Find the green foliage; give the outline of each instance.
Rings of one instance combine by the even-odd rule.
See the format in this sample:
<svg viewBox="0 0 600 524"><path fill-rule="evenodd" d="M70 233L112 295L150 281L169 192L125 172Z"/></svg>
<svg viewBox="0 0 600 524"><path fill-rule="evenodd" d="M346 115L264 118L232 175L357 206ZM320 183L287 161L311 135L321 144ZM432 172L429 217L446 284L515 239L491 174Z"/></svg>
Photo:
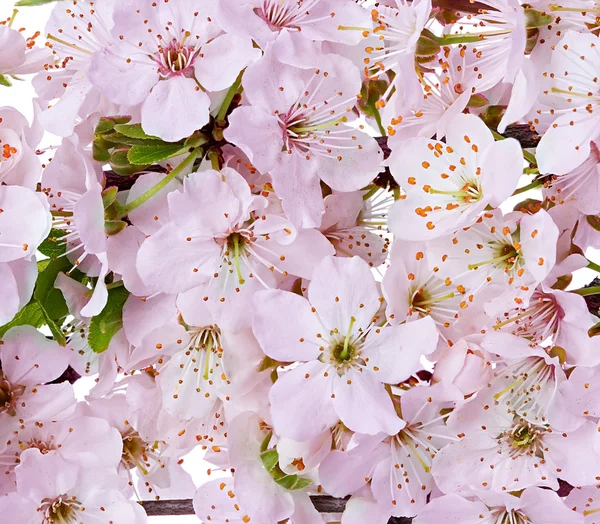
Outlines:
<svg viewBox="0 0 600 524"><path fill-rule="evenodd" d="M107 350L113 337L122 327L122 315L123 307L130 293L123 287L118 287L109 290L107 304L101 313L91 319L88 336L88 343L94 352L101 353Z"/></svg>
<svg viewBox="0 0 600 524"><path fill-rule="evenodd" d="M63 230L57 229L52 229L47 237L37 249L44 255L50 258L55 258L65 254L66 252L66 244L59 239L66 234Z"/></svg>
<svg viewBox="0 0 600 524"><path fill-rule="evenodd" d="M62 1L60 0L20 0L14 5L17 7L33 6L37 6L46 4L58 1Z"/></svg>
<svg viewBox="0 0 600 524"><path fill-rule="evenodd" d="M0 327L0 339L11 328L16 326L29 325L38 328L45 324L45 317L40 305L37 301L33 300L18 312L12 321Z"/></svg>
<svg viewBox="0 0 600 524"><path fill-rule="evenodd" d="M189 148L180 143L171 144L167 143L159 145L135 145L129 150L128 159L131 164L138 165L147 165L162 161L187 152Z"/></svg>

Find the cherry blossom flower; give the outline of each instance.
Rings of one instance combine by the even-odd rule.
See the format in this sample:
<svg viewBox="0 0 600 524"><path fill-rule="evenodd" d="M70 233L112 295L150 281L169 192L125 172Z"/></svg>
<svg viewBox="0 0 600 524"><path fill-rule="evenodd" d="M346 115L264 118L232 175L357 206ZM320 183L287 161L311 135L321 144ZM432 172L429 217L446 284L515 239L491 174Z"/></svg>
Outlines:
<svg viewBox="0 0 600 524"><path fill-rule="evenodd" d="M420 356L434 350L438 335L432 321L427 319L402 325L385 327L378 316L381 299L375 283L369 275L368 266L362 259L356 257L349 259L326 258L315 270L308 292L308 299L281 290L265 291L256 295L253 328L262 348L268 356L282 362L299 361L304 363L280 376L270 392L271 412L277 433L296 440L305 440L317 435L340 420L352 430L370 434L381 432L395 434L404 424L395 412L383 383L396 383L407 378L417 370ZM400 350L403 356L401 361L395 357ZM284 320L294 318L294 326ZM297 416L304 411L307 417Z"/></svg>
<svg viewBox="0 0 600 524"><path fill-rule="evenodd" d="M252 39L264 48L270 42L276 40L280 33L286 31L314 41L325 41L338 42L352 45L359 43L363 37L360 32L344 29L348 28L370 26L369 12L357 6L350 0L286 0L282 1L266 0L219 0L217 14L218 23L227 33Z"/></svg>
<svg viewBox="0 0 600 524"><path fill-rule="evenodd" d="M460 228L473 224L487 206L496 207L512 194L522 174L523 159L520 147L516 140L510 139L495 142L491 132L479 118L469 115L458 115L448 124L445 143L416 138L407 140L394 150L388 162L393 175L406 192L406 196L397 201L390 211L390 228L400 239L412 241L435 238L454 232Z"/></svg>
<svg viewBox="0 0 600 524"><path fill-rule="evenodd" d="M131 106L141 104L141 120L143 128L149 135L158 136L168 141L176 141L190 135L209 121L210 98L207 93L226 89L233 84L241 70L258 57L258 50L254 49L250 39L222 33L214 21L215 1L211 0L198 5L189 2L166 5L145 0L137 0L124 5L118 4L114 13L115 26L112 31L114 43L93 56L90 71L90 79L103 95L115 103Z"/></svg>
<svg viewBox="0 0 600 524"><path fill-rule="evenodd" d="M593 482L600 466L596 461L582 455L577 451L594 440L595 425L584 420L574 431L562 431L544 423L532 423L521 417L515 409L506 409L490 396L462 406L449 417L448 425L464 437L460 441L451 443L438 452L433 461L432 472L438 487L445 493L460 492L468 495L475 490L491 490L498 493L516 491L533 486L547 486L557 490L559 477L577 485Z"/></svg>
<svg viewBox="0 0 600 524"><path fill-rule="evenodd" d="M507 288L501 289L502 297L497 299L497 304L504 304L508 306L525 304L535 289L535 284L543 281L555 263L558 229L547 212L542 210L532 215L515 212L503 216L498 210L484 213L474 225L460 231L453 237L430 247L430 262L435 272L439 272L441 277L457 281L472 292L479 287L497 283ZM470 294L460 307L467 307L474 297Z"/></svg>
<svg viewBox="0 0 600 524"><path fill-rule="evenodd" d="M323 462L320 469L320 474L324 487L338 496L343 496L353 491L352 482L364 482L371 477L371 488L375 499L394 516L413 516L426 504L428 496L434 485L431 469L432 460L438 450L449 442L460 439L446 428L444 415L440 414L444 408L454 407L455 402L462 401L462 396L457 389L440 385L430 387L416 387L395 398L406 424L396 435L386 438L374 449L369 449L373 444L367 440L366 447L361 443L349 452L333 451ZM365 471L356 471L356 467L365 468Z"/></svg>
<svg viewBox="0 0 600 524"><path fill-rule="evenodd" d="M371 199L363 200L366 198L360 192L346 193L340 193L336 192L324 198L325 210L321 224L320 229L328 240L335 246L337 256L358 256L366 261L374 268L386 261L389 240L384 236L386 232L385 228L387 213L392 200L390 196L383 194L377 194Z"/></svg>
<svg viewBox="0 0 600 524"><path fill-rule="evenodd" d="M121 458L122 446L120 434L103 419L91 417L71 417L65 420L29 423L16 429L1 445L0 462L3 472L1 479L0 491L4 494L15 490L15 469L21 462L21 454L28 449L38 449L43 455L56 454L68 462L83 465L89 468L116 468Z"/></svg>
<svg viewBox="0 0 600 524"><path fill-rule="evenodd" d="M261 214L268 202L264 197L252 195L246 182L236 171L225 167L221 172L210 171L194 173L185 180L184 191L169 194L170 221L146 240L138 252L137 267L143 281L153 289L170 293L183 292L196 288L192 293L199 302L205 302L216 309L218 321L237 325L238 329L244 327L240 322L253 293L258 290L275 286L277 275L294 274L303 277L310 276L312 267L325 256L333 252L333 248L320 233L314 230L298 230L282 216ZM304 249L310 244L310 251Z"/></svg>
<svg viewBox="0 0 600 524"><path fill-rule="evenodd" d="M40 35L39 31L26 39L21 33L3 22L0 26L0 45L3 50L2 58L0 62L0 76L2 76L2 85L11 85L10 81L6 76L14 77L16 75L38 73L50 60L50 53L45 48L36 48L36 40Z"/></svg>
<svg viewBox="0 0 600 524"><path fill-rule="evenodd" d="M2 423L2 436L6 437L15 427L24 422L51 420L67 417L71 414L75 406L73 390L70 384L64 382L59 384L47 384L60 376L69 364L69 352L53 341L46 339L41 333L31 326L20 326L12 328L5 333L0 344L0 361L2 365L0 372L0 395L1 393L0 416Z"/></svg>
<svg viewBox="0 0 600 524"><path fill-rule="evenodd" d="M80 269L90 276L98 277L94 291L87 303L79 312L81 316L90 317L96 315L104 308L108 295L104 279L108 272L107 247L102 190L96 171L75 138L64 140L53 160L43 172L42 185L50 203L50 207L54 217L53 227L64 232L58 243L66 243L66 255L72 255L74 266Z"/></svg>
<svg viewBox="0 0 600 524"><path fill-rule="evenodd" d="M432 500L430 504L414 519L415 524L433 524L442 521L450 523L473 524L484 522L527 522L533 524L557 524L568 522L583 524L584 520L573 512L554 492L535 487L531 487L524 490L518 497L511 494L491 495L479 493L481 500L477 499L471 500L463 498L457 495L446 495Z"/></svg>
<svg viewBox="0 0 600 524"><path fill-rule="evenodd" d="M65 137L71 135L76 124L91 114L101 110L109 111L113 110L112 105L105 100L90 82L90 68L93 56L112 44L111 30L113 26L112 14L116 2L112 0L99 2L92 0L70 0L62 4L56 4L51 14L45 29L49 41L46 46L52 51L53 59L36 77L33 82L39 97L48 103L39 116L39 120L46 130L56 135Z"/></svg>
<svg viewBox="0 0 600 524"><path fill-rule="evenodd" d="M188 474L184 472L179 461L183 451L162 441L145 441L132 424L137 424L136 420L129 420L132 410L128 405L125 395L118 394L111 396L89 400L87 405L81 407L81 415L104 418L114 428L119 432L122 442L122 452L118 470L120 477L124 483L133 486L133 473L138 474L138 494L148 499L154 499L164 491L178 491L184 496L191 496L193 492L193 484Z"/></svg>
<svg viewBox="0 0 600 524"><path fill-rule="evenodd" d="M387 305L386 314L390 323L394 324L430 316L444 335L458 317L466 290L461 284L454 285L450 278L442 279L429 269L425 254L428 250L426 244L421 242L404 242L393 246L390 259L391 264L383 279L382 288Z"/></svg>
<svg viewBox="0 0 600 524"><path fill-rule="evenodd" d="M543 136L537 151L540 172L562 175L580 166L590 154L591 148L590 142L598 137L597 127L598 102L596 98L596 84L595 80L600 69L600 60L595 50L599 38L590 33L584 34L569 30L556 46L552 54L550 67L543 74L548 80L543 92L545 103L551 106L550 113L555 119Z"/></svg>
<svg viewBox="0 0 600 524"><path fill-rule="evenodd" d="M2 150L0 157L0 181L10 185L18 185L34 189L41 175L41 167L40 162L33 148L37 145L41 137L39 131L34 124L31 128L24 116L13 108L4 106L0 111L0 146Z"/></svg>
<svg viewBox="0 0 600 524"><path fill-rule="evenodd" d="M306 513L304 521L318 523L323 521L310 502L307 493L298 489L299 485L307 484L306 480L295 475L283 475L278 471L276 450L268 450L269 436L258 416L250 412L239 414L229 424L227 443L230 462L235 471L233 483L240 505L252 521L278 522L289 517L296 523L295 515ZM198 495L195 499L196 508L198 505Z"/></svg>
<svg viewBox="0 0 600 524"><path fill-rule="evenodd" d="M16 472L18 493L12 493L0 499L0 510L6 518L26 524L38 524L41 516L43 522L66 522L84 519L96 519L100 522L109 519L116 524L134 523L139 524L146 522L146 517L143 510L136 502L130 501L118 490L119 478L114 470L103 468L91 470L76 462L68 462L57 454L43 454L37 449L30 449L22 452L22 461Z"/></svg>
<svg viewBox="0 0 600 524"><path fill-rule="evenodd" d="M281 63L277 60L274 48L270 47L260 61L247 69L243 79L244 95L250 104L237 108L229 117L230 126L224 132L225 138L242 149L256 168L272 175L274 189L283 202L283 207L290 222L303 227L319 227L324 209L319 178L335 190L348 192L357 190L368 184L378 174L381 152L374 139L349 124L354 118L351 111L360 90L360 76L358 70L348 61L339 56L327 55L315 55L313 67L300 68Z"/></svg>

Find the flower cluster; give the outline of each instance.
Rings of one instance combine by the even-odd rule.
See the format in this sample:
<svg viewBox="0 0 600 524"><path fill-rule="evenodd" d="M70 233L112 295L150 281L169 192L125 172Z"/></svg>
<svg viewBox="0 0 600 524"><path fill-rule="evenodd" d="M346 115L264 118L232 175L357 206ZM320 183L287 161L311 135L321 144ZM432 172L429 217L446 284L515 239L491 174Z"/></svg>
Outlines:
<svg viewBox="0 0 600 524"><path fill-rule="evenodd" d="M0 90L33 75L32 122L11 106L0 110L0 521L30 524L146 523L143 500L190 499L200 520L213 523L386 524L391 517L414 517L414 524L465 523L600 524L600 400L600 326L597 284L576 289L585 268L600 272L590 248L600 248L600 13L596 0L485 0L473 1L399 0L63 0L55 3L44 33L25 38L12 17L0 23ZM342 516L318 513L314 495L348 498ZM191 479L203 459L211 465L201 486Z"/></svg>

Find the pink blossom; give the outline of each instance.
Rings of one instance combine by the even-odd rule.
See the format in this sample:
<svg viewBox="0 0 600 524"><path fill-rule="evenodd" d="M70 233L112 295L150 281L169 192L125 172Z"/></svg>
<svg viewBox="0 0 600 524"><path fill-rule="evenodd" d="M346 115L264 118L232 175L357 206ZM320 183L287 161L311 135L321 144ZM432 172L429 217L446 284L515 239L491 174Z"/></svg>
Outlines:
<svg viewBox="0 0 600 524"><path fill-rule="evenodd" d="M26 524L38 524L40 520L52 522L68 519L96 519L101 522L109 519L116 524L141 524L147 521L142 508L134 502L129 500L117 489L120 485L119 478L114 470L107 468L99 468L92 470L77 462L68 462L57 454L42 454L38 449L30 449L23 452L21 463L16 472L18 491L0 499L0 510L6 518Z"/></svg>
<svg viewBox="0 0 600 524"><path fill-rule="evenodd" d="M496 207L512 194L522 174L523 158L520 146L516 140L509 139L496 142L490 131L480 119L471 115L458 115L448 123L446 131L446 144L422 138L415 138L403 141L401 146L397 146L387 163L397 181L406 192L406 196L395 203L390 210L390 228L400 239L412 241L435 238L452 233L460 228L473 224L488 206Z"/></svg>
<svg viewBox="0 0 600 524"><path fill-rule="evenodd" d="M236 109L229 118L230 126L224 132L226 139L241 148L256 167L272 176L274 189L283 202L283 207L290 221L296 225L306 227L319 227L324 209L319 182L320 178L334 190L349 192L360 189L378 174L381 152L374 139L347 123L354 120L351 111L361 87L359 71L345 59L332 55L316 55L311 67L301 68L281 63L277 60L275 50L271 45L260 61L248 68L243 78L244 94L249 104Z"/></svg>
<svg viewBox="0 0 600 524"><path fill-rule="evenodd" d="M2 403L0 409L0 418L3 422L2 427L3 437L7 436L12 429L20 423L64 418L73 412L75 400L72 387L66 382L58 384L47 384L60 376L67 367L69 360L69 352L53 341L46 339L41 333L31 326L19 326L11 329L4 334L0 348L0 360L2 367L0 374L0 392L2 396Z"/></svg>
<svg viewBox="0 0 600 524"><path fill-rule="evenodd" d="M208 123L211 100L207 93L227 89L236 79L241 70L259 56L250 39L222 33L214 21L215 1L211 0L198 5L188 2L180 2L174 6L154 3L149 0L137 0L123 5L117 4L114 14L115 26L112 31L114 43L91 57L90 81L113 103L132 106L141 104L142 127L149 134L171 142L185 138Z"/></svg>
<svg viewBox="0 0 600 524"><path fill-rule="evenodd" d="M428 319L403 325L382 327L378 314L381 297L364 261L355 257L350 259L327 258L317 267L308 290L308 299L281 290L265 291L256 296L253 329L263 350L272 358L282 362L299 361L304 363L281 375L270 391L271 409L276 433L298 440L305 440L315 436L336 423L339 418L350 429L369 434L381 432L395 434L404 424L393 410L392 402L384 387L384 383L395 383L407 378L418 369L420 356L434 350L438 335L432 321ZM296 319L292 325L285 319ZM306 413L306 417L297 415L301 411ZM402 360L396 357L401 350Z"/></svg>

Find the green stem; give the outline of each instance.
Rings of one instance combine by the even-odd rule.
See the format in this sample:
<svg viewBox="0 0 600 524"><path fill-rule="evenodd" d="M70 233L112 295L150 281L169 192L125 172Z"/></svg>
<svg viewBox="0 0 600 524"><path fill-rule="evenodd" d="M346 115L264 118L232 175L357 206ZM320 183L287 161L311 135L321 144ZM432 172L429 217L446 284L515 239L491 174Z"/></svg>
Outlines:
<svg viewBox="0 0 600 524"><path fill-rule="evenodd" d="M537 166L537 161L535 155L525 150L523 150L523 154L526 161L535 166Z"/></svg>
<svg viewBox="0 0 600 524"><path fill-rule="evenodd" d="M239 74L235 81L229 89L225 97L217 115L216 120L219 123L224 123L230 106L233 99L238 92L241 85L242 78L244 71L243 69Z"/></svg>
<svg viewBox="0 0 600 524"><path fill-rule="evenodd" d="M539 174L539 172L538 168L527 168L523 170L523 173L527 175L531 175L531 174L535 175Z"/></svg>
<svg viewBox="0 0 600 524"><path fill-rule="evenodd" d="M383 126L381 118L379 111L374 104L369 104L369 106L372 112L380 133L383 137L387 136L387 132Z"/></svg>
<svg viewBox="0 0 600 524"><path fill-rule="evenodd" d="M591 269L599 273L600 273L600 265L597 264L593 262L588 259L588 263L587 268Z"/></svg>
<svg viewBox="0 0 600 524"><path fill-rule="evenodd" d="M517 195L539 187L543 186L543 182L541 180L537 179L532 182L531 183L516 190L515 191L512 196L516 196Z"/></svg>
<svg viewBox="0 0 600 524"><path fill-rule="evenodd" d="M18 10L14 8L7 27L12 28L14 22L18 13Z"/></svg>
<svg viewBox="0 0 600 524"><path fill-rule="evenodd" d="M594 287L583 288L575 290L572 290L572 292L582 296L586 296L600 294L600 286L592 286Z"/></svg>
<svg viewBox="0 0 600 524"><path fill-rule="evenodd" d="M180 174L189 166L192 165L203 149L197 148L190 152L190 154L175 168L155 185L137 198L125 206L120 206L119 211L119 218L122 218L132 211L138 208L159 192Z"/></svg>
<svg viewBox="0 0 600 524"><path fill-rule="evenodd" d="M483 40L479 34L471 35L466 34L448 35L438 36L432 33L429 36L436 42L441 45L448 45L465 43L472 43L479 42Z"/></svg>
<svg viewBox="0 0 600 524"><path fill-rule="evenodd" d="M106 285L107 290L118 288L124 286L124 282L122 280L120 281L111 283Z"/></svg>
<svg viewBox="0 0 600 524"><path fill-rule="evenodd" d="M214 150L210 150L208 154L208 158L210 159L211 163L212 169L216 171L220 171L221 168L219 160L219 153Z"/></svg>

